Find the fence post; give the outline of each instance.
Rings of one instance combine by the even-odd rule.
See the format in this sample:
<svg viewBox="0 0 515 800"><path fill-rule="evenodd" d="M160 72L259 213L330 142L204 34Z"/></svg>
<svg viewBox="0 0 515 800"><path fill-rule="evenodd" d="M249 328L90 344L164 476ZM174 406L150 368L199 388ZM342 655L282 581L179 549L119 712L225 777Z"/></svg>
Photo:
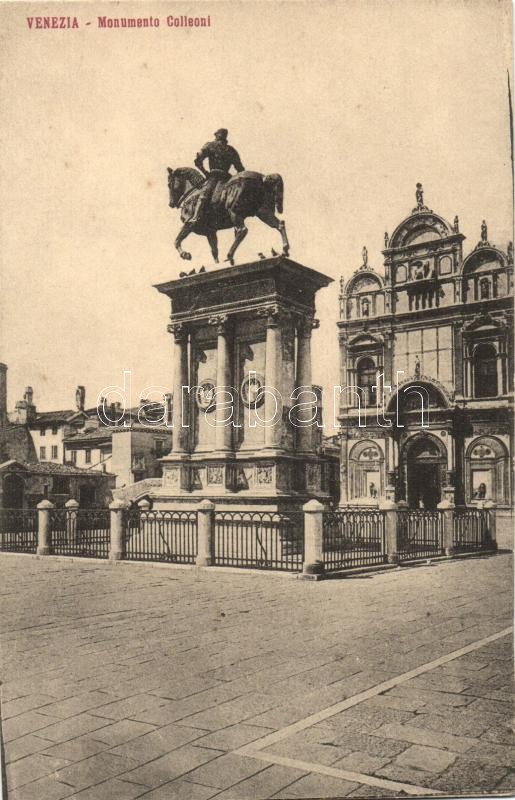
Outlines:
<svg viewBox="0 0 515 800"><path fill-rule="evenodd" d="M125 532L124 519L125 505L122 500L116 499L109 504L110 516L110 543L109 558L111 561L122 560L125 554Z"/></svg>
<svg viewBox="0 0 515 800"><path fill-rule="evenodd" d="M384 512L385 540L387 559L388 563L393 564L398 564L400 560L398 544L398 529L399 509L396 503L392 500L384 500L379 503L379 510Z"/></svg>
<svg viewBox="0 0 515 800"><path fill-rule="evenodd" d="M215 521L214 516L215 504L208 499L204 499L197 505L197 532L198 548L195 562L197 566L212 566L214 563L214 543Z"/></svg>
<svg viewBox="0 0 515 800"><path fill-rule="evenodd" d="M493 549L497 550L496 527L496 503L490 500L485 502L484 509L488 511L488 535L490 540L490 544Z"/></svg>
<svg viewBox="0 0 515 800"><path fill-rule="evenodd" d="M55 508L54 504L44 498L37 506L38 514L38 536L37 555L47 555L52 552L51 541L51 521L50 517L51 511Z"/></svg>
<svg viewBox="0 0 515 800"><path fill-rule="evenodd" d="M65 503L66 513L66 535L68 544L75 544L77 541L77 522L78 524L77 511L80 505L76 500L72 498Z"/></svg>
<svg viewBox="0 0 515 800"><path fill-rule="evenodd" d="M324 508L323 504L316 500L312 499L303 505L304 517L304 551L303 574L308 575L315 575L322 576L324 572L323 533L323 516Z"/></svg>
<svg viewBox="0 0 515 800"><path fill-rule="evenodd" d="M449 499L443 499L437 506L438 511L442 513L443 518L442 529L442 548L447 556L451 556L455 554L454 539L454 524L455 506L453 501Z"/></svg>

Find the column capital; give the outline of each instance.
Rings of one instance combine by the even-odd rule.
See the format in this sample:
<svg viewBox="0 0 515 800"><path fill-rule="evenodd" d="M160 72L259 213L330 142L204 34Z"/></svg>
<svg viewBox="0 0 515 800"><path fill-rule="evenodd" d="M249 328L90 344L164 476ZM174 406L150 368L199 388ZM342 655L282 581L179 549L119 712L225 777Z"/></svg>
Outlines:
<svg viewBox="0 0 515 800"><path fill-rule="evenodd" d="M267 327L276 327L280 324L281 320L285 315L284 311L278 304L274 304L258 309L257 314L260 317L265 317L266 321Z"/></svg>
<svg viewBox="0 0 515 800"><path fill-rule="evenodd" d="M312 317L308 318L300 317L297 323L297 327L298 335L304 338L308 338L311 337L312 331L319 328L320 324L320 320Z"/></svg>
<svg viewBox="0 0 515 800"><path fill-rule="evenodd" d="M167 331L172 334L173 334L174 338L177 343L181 342L185 340L187 335L187 330L183 323L177 322L175 323L169 323L167 326Z"/></svg>
<svg viewBox="0 0 515 800"><path fill-rule="evenodd" d="M208 324L215 327L218 335L222 335L226 333L229 316L226 314L216 314L209 317Z"/></svg>

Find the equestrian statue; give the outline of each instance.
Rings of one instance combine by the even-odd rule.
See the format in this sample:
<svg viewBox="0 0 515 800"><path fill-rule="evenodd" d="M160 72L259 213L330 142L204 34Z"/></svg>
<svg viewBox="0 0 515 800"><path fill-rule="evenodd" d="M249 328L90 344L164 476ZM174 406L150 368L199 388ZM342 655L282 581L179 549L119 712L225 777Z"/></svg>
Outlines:
<svg viewBox="0 0 515 800"><path fill-rule="evenodd" d="M279 174L264 175L245 170L236 149L228 144L228 129L219 129L214 134L215 140L207 143L197 155L194 162L197 169L190 167L168 169L169 204L171 208L180 208L183 226L175 241L175 246L182 259L191 260L191 254L182 248L182 242L191 232L207 237L214 260L218 264L217 231L233 227L235 231L234 241L227 255L226 261L233 265L235 251L248 233L244 220L249 216L257 216L262 222L280 231L283 245L283 255L289 255L289 246L284 222L276 217L275 212L283 213L283 180ZM205 169L204 162L207 157L209 170ZM230 174L231 166L236 170L236 174Z"/></svg>

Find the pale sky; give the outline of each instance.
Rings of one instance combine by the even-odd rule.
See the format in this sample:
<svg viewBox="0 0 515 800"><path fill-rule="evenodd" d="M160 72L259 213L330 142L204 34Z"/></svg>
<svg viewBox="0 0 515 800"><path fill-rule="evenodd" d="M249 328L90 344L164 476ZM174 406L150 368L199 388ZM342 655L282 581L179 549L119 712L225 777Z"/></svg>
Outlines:
<svg viewBox="0 0 515 800"><path fill-rule="evenodd" d="M313 335L313 379L330 393L338 380L337 314L338 278L360 267L362 245L368 246L370 264L381 271L383 239L415 206L415 182L423 182L426 205L450 221L458 213L467 253L478 243L482 218L488 221L489 239L503 249L512 235L511 179L507 76L511 61L511 4L493 1L444 2L344 0L337 2L253 2L0 4L0 28L2 120L1 139L2 310L0 359L8 364L9 409L31 383L39 410L73 407L76 384L86 385L88 407L105 386L121 383L124 369L133 372L133 403L147 385L172 385L171 336L166 332L169 304L151 285L175 278L185 266L172 245L180 226L178 211L169 209L165 167L192 165L197 150L223 125L248 169L283 175L285 187L284 211L293 259L334 277L335 283L319 293L317 311L322 325ZM236 256L239 264L281 247L278 233L249 218L249 234ZM159 29L98 30L96 16L160 16ZM27 15L78 15L79 30L29 30ZM211 29L167 28L166 14L211 15ZM193 235L184 244L194 254L190 266L213 268L207 241ZM225 255L234 235L229 230L219 235L220 252ZM329 395L324 403L333 414Z"/></svg>

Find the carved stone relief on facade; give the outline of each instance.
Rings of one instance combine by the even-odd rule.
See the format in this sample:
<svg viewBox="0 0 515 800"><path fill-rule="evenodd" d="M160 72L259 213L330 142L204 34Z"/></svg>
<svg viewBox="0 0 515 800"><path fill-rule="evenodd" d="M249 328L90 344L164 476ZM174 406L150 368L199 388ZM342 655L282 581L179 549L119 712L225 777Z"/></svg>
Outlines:
<svg viewBox="0 0 515 800"><path fill-rule="evenodd" d="M223 465L208 465L207 470L207 484L223 484Z"/></svg>
<svg viewBox="0 0 515 800"><path fill-rule="evenodd" d="M257 485L271 485L273 478L273 469L271 465L256 465L256 481Z"/></svg>
<svg viewBox="0 0 515 800"><path fill-rule="evenodd" d="M162 483L163 487L169 487L178 488L180 485L180 467L168 467L164 473L162 479Z"/></svg>

